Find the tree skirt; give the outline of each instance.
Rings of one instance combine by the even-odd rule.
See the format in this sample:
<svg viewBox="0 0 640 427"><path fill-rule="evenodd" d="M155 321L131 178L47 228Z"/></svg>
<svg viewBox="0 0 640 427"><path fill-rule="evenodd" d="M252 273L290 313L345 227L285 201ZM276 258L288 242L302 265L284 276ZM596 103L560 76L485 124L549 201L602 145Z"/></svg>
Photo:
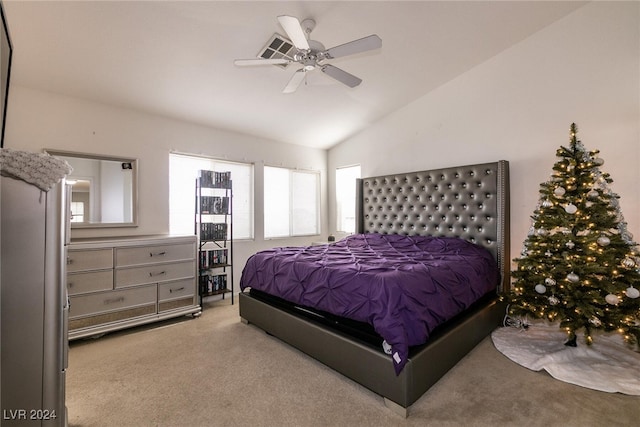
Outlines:
<svg viewBox="0 0 640 427"><path fill-rule="evenodd" d="M584 387L605 392L618 392L630 395L640 395L640 354L626 345L618 333L593 333L593 343L590 347L585 343L582 334L578 333L577 347L564 346L568 335L555 324L544 322L533 322L526 330L513 327L502 327L495 330L492 334L493 343L498 350L514 362L535 371L545 370L556 379Z"/></svg>

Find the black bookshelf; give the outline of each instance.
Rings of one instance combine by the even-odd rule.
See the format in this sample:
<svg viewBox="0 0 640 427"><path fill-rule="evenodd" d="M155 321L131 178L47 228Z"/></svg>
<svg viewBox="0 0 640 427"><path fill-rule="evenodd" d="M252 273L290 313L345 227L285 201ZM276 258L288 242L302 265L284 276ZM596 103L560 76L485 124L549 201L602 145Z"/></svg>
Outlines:
<svg viewBox="0 0 640 427"><path fill-rule="evenodd" d="M220 294L224 300L226 294L231 294L231 303L234 304L233 265L232 184L230 172L219 172L207 170L200 170L195 186L195 233L198 238L198 287L201 306L204 298Z"/></svg>

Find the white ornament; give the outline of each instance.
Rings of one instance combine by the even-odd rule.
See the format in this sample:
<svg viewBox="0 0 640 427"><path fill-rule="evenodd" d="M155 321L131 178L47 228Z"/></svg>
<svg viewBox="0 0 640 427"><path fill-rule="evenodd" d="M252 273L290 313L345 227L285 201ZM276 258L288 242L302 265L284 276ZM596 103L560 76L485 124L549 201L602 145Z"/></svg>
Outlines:
<svg viewBox="0 0 640 427"><path fill-rule="evenodd" d="M592 189L587 193L587 197L593 199L598 197L599 195L598 191L594 189Z"/></svg>
<svg viewBox="0 0 640 427"><path fill-rule="evenodd" d="M604 163L604 159L597 157L599 158L594 159L594 163L599 166L603 165Z"/></svg>
<svg viewBox="0 0 640 427"><path fill-rule="evenodd" d="M545 229L541 228L537 230L537 234L540 236L546 236L548 233L549 232Z"/></svg>
<svg viewBox="0 0 640 427"><path fill-rule="evenodd" d="M625 267L630 269L634 267L635 267L636 263L635 263L634 259L630 258L631 257L627 257L623 259L622 264Z"/></svg>
<svg viewBox="0 0 640 427"><path fill-rule="evenodd" d="M616 295L612 294L608 294L605 298L606 302L609 304L613 305L617 305L620 301L619 297Z"/></svg>
<svg viewBox="0 0 640 427"><path fill-rule="evenodd" d="M603 246L607 246L610 244L610 240L609 238L605 236L602 236L597 239L597 241L598 245Z"/></svg>
<svg viewBox="0 0 640 427"><path fill-rule="evenodd" d="M548 200L544 200L542 203L542 207L547 208L554 206L552 202Z"/></svg>
<svg viewBox="0 0 640 427"><path fill-rule="evenodd" d="M574 243L571 241L570 241L565 244L565 245L567 248L572 249L575 247L575 243Z"/></svg>
<svg viewBox="0 0 640 427"><path fill-rule="evenodd" d="M579 281L579 276L572 272L573 273L569 273L566 278L567 278L567 280L573 283L575 283Z"/></svg>
<svg viewBox="0 0 640 427"><path fill-rule="evenodd" d="M628 298L630 298L634 299L640 297L640 291L632 286L628 287L625 292Z"/></svg>
<svg viewBox="0 0 640 427"><path fill-rule="evenodd" d="M544 283L550 286L554 286L556 285L556 281L552 278L546 278Z"/></svg>
<svg viewBox="0 0 640 427"><path fill-rule="evenodd" d="M540 294L544 294L546 292L546 288L545 286L541 284L537 284L534 289L535 289L536 292Z"/></svg>
<svg viewBox="0 0 640 427"><path fill-rule="evenodd" d="M598 327L602 325L602 324L601 320L594 316L590 318L589 321L591 323L595 326Z"/></svg>
<svg viewBox="0 0 640 427"><path fill-rule="evenodd" d="M553 192L555 193L553 194L559 197L560 197L564 195L566 191L563 187L556 187Z"/></svg>
<svg viewBox="0 0 640 427"><path fill-rule="evenodd" d="M556 305L560 302L558 298L554 296L552 296L548 298L548 300L550 305Z"/></svg>
<svg viewBox="0 0 640 427"><path fill-rule="evenodd" d="M575 205L571 204L569 204L565 207L565 211L570 214L574 214L576 213L578 209Z"/></svg>

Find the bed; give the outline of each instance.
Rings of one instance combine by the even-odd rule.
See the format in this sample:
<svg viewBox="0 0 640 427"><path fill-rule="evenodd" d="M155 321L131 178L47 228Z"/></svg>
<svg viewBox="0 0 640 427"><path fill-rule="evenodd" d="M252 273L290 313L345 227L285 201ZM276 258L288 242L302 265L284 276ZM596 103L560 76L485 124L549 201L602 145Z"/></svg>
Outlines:
<svg viewBox="0 0 640 427"><path fill-rule="evenodd" d="M249 258L243 272L239 302L241 318L309 355L383 397L388 408L406 417L410 406L500 323L504 314L504 306L498 295L509 288L509 180L508 161L496 162L366 178L357 181L356 234L333 244L296 248L276 248L258 253ZM436 304L426 309L415 308L418 323L412 323L406 306L419 297L412 292L408 299L406 288L423 289L415 281L431 286L427 292ZM456 288L455 279L471 292L439 297L433 289ZM393 258L399 250L406 261L394 259L391 267L378 267L379 258ZM403 281L400 298L389 284L398 277ZM456 312L439 313L439 306L457 304ZM360 278L366 286L339 293ZM344 264L353 274L335 270L337 264ZM429 254L421 264L419 252L428 249ZM440 274L452 265L457 265L448 276ZM296 282L296 287L287 290L282 283ZM476 254L480 264L470 264ZM438 318L433 324L425 316ZM451 286L444 282L453 275ZM301 260L312 263L305 267ZM323 304L332 299L334 304ZM384 318L389 311L391 318Z"/></svg>

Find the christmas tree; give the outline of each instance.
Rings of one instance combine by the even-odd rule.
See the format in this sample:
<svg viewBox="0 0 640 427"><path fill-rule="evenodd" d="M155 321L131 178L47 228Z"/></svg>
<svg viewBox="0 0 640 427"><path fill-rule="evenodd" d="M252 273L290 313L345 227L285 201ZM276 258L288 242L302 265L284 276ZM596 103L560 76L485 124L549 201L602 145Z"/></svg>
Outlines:
<svg viewBox="0 0 640 427"><path fill-rule="evenodd" d="M586 343L592 344L592 330L617 331L623 335L625 342L640 345L640 274L638 249L626 227L618 203L619 196L610 190L611 179L609 174L599 171L604 161L598 157L599 150L587 152L577 137L577 125L571 124L570 147L560 147L556 153L557 159L550 179L540 185L540 199L532 217L532 225L524 244L520 259L516 258L517 269L512 272L513 284L509 299L509 314L531 316L559 323L559 327L566 330L568 337L567 345L576 346L576 332L583 329Z"/></svg>

